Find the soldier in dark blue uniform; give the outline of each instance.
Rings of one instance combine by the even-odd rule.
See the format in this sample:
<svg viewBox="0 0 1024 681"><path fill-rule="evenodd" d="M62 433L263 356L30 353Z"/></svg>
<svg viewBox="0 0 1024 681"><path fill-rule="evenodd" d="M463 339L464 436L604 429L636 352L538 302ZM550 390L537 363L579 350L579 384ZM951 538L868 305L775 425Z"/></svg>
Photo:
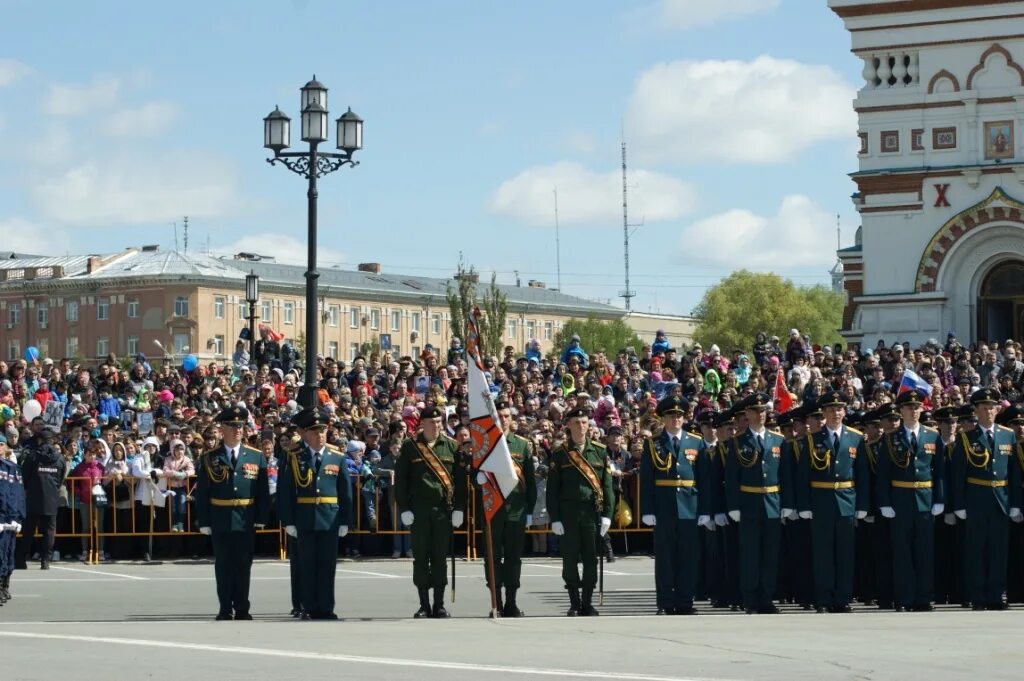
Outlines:
<svg viewBox="0 0 1024 681"><path fill-rule="evenodd" d="M728 519L725 489L725 474L728 444L735 435L735 415L730 409L716 414L713 422L717 442L713 450L708 450L712 455L708 472L708 479L704 489L709 490L716 533L721 536L720 542L722 559L724 564L722 591L717 607L729 608L733 611L738 611L742 603L739 574L739 543L738 524Z"/></svg>
<svg viewBox="0 0 1024 681"><path fill-rule="evenodd" d="M266 460L260 451L243 444L242 436L250 413L243 407L229 407L218 414L216 420L220 427L222 440L221 445L203 455L197 469L197 481L195 496L197 522L201 533L211 536L215 555L215 571L219 609L216 620L251 620L249 594L250 577L255 543L255 529L265 526L269 512L269 491Z"/></svg>
<svg viewBox="0 0 1024 681"><path fill-rule="evenodd" d="M765 424L769 403L767 395L758 393L747 398L738 405L745 411L747 428L734 437L729 443L725 474L725 490L729 517L739 524L740 561L740 579L745 611L749 613L775 614L779 612L773 601L778 569L781 521L779 466L784 439L781 434L766 429Z"/></svg>
<svg viewBox="0 0 1024 681"><path fill-rule="evenodd" d="M331 419L326 411L306 407L291 420L299 429L304 444L296 451L291 451L280 470L277 496L279 516L288 536L297 538L298 560L303 610L302 619L335 620L335 580L339 538L347 534L352 515L352 495L345 454L326 444L327 429Z"/></svg>
<svg viewBox="0 0 1024 681"><path fill-rule="evenodd" d="M934 556L934 517L944 512L943 446L936 430L924 427L919 422L922 406L920 395L912 390L899 395L896 401L903 423L902 427L884 436L878 452L878 465L877 491L879 507L883 517L892 519L891 534L893 553L895 603L897 612L935 610L932 604Z"/></svg>
<svg viewBox="0 0 1024 681"><path fill-rule="evenodd" d="M696 416L695 422L701 433L701 447L697 457L702 461L703 476L701 483L703 488L702 497L706 503L706 511L711 517L711 522L704 525L703 531L698 531L702 536L701 551L705 590L713 608L729 607L725 597L725 584L724 533L714 522L715 487L721 484L713 474L714 462L717 456L718 439L714 423L718 413L711 410L705 410Z"/></svg>
<svg viewBox="0 0 1024 681"><path fill-rule="evenodd" d="M21 524L26 515L24 488L20 469L16 462L6 458L0 451L0 606L10 600L10 579L15 567L15 549L17 533L21 530ZM2 442L6 445L6 439Z"/></svg>
<svg viewBox="0 0 1024 681"><path fill-rule="evenodd" d="M654 528L655 570L657 615L693 615L698 613L693 606L694 592L698 569L698 527L715 527L711 518L710 495L702 495L700 489L704 477L703 470L707 464L700 457L702 441L681 428L689 406L682 397L672 396L662 399L655 410L662 419L664 429L659 436L646 439L640 466L641 504L642 523Z"/></svg>
<svg viewBox="0 0 1024 681"><path fill-rule="evenodd" d="M1014 430L1016 442L1011 463L1010 490L1011 512L1014 508L1021 509L1024 502L1024 446L1024 410L1012 405L999 414L1001 424ZM1010 604L1024 602L1024 517L1012 513L1011 518L1013 522L1009 534L1007 600Z"/></svg>
<svg viewBox="0 0 1024 681"><path fill-rule="evenodd" d="M972 394L970 399L979 424L971 433L961 433L955 439L951 458L950 499L956 516L965 522L965 545L964 562L967 579L968 594L973 610L1005 610L1007 606L1003 599L1007 578L1007 547L1010 515L1022 519L1019 476L1014 472L1016 439L1013 431L994 422L1001 395L995 388L981 388ZM1010 488L1011 475L1017 484Z"/></svg>
<svg viewBox="0 0 1024 681"><path fill-rule="evenodd" d="M963 589L958 586L963 581L962 554L952 552L954 527L956 520L951 502L945 510L943 516L935 520L935 603L959 603ZM943 445L944 454L943 463L944 479L950 480L952 451L956 434L956 419L952 407L940 407L931 414Z"/></svg>

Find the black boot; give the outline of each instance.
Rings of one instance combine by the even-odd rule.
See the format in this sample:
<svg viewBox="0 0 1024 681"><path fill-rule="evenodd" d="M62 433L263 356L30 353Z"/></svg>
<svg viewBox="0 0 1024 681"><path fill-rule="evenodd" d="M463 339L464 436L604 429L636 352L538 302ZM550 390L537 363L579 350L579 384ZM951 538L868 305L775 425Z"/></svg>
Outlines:
<svg viewBox="0 0 1024 681"><path fill-rule="evenodd" d="M504 604L503 600L501 587L497 587L495 590L495 595L496 611L498 615L503 614L504 608Z"/></svg>
<svg viewBox="0 0 1024 681"><path fill-rule="evenodd" d="M434 590L434 603L432 613L432 618L448 618L450 616L444 606L444 597L445 587L436 587Z"/></svg>
<svg viewBox="0 0 1024 681"><path fill-rule="evenodd" d="M580 592L578 588L569 588L570 606L566 614L570 617L574 617L580 614Z"/></svg>
<svg viewBox="0 0 1024 681"><path fill-rule="evenodd" d="M526 614L518 608L516 601L516 595L518 588L506 588L506 601L501 614L505 617L522 617Z"/></svg>
<svg viewBox="0 0 1024 681"><path fill-rule="evenodd" d="M593 588L585 588L583 591L583 599L579 614L582 616L596 616L600 614L592 605Z"/></svg>
<svg viewBox="0 0 1024 681"><path fill-rule="evenodd" d="M418 589L420 606L414 615L414 618L427 618L431 617L431 608L429 600L429 590L425 588Z"/></svg>

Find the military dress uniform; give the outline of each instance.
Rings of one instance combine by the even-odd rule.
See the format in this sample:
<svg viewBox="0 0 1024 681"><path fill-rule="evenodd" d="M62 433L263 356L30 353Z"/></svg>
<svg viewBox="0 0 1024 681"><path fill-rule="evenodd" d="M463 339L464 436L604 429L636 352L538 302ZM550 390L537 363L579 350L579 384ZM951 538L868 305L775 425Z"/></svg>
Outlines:
<svg viewBox="0 0 1024 681"><path fill-rule="evenodd" d="M854 517L866 517L868 497L859 495L859 490L869 488L865 462L859 456L863 440L863 434L842 424L839 430L834 432L825 427L811 437L809 451L797 471L797 487L801 492L800 511L810 515L812 559L815 582L815 604L818 612L849 612L853 593L855 554ZM829 392L818 401L819 409L847 406L838 394Z"/></svg>
<svg viewBox="0 0 1024 681"><path fill-rule="evenodd" d="M881 513L892 513L891 536L895 606L898 612L932 610L934 543L933 513L944 505L943 446L938 431L919 425L915 433L909 433L905 424L894 432L884 435L878 447L876 492ZM914 390L898 395L897 405L920 404L920 397Z"/></svg>
<svg viewBox="0 0 1024 681"><path fill-rule="evenodd" d="M610 521L614 507L614 495L611 472L608 468L606 447L588 438L581 446L570 442L552 452L546 493L547 507L552 524L559 522L565 528L560 543L562 558L562 576L570 597L569 615L597 614L592 605L592 596L598 580L597 555L600 518ZM571 410L565 418L586 414L581 410ZM582 561L582 579L576 566Z"/></svg>
<svg viewBox="0 0 1024 681"><path fill-rule="evenodd" d="M1014 449L1014 460L1010 462L1011 471L1009 488L1011 511L1015 508L1024 510L1024 446L1024 441L1018 436L1019 428L1024 422L1024 410L1012 406L999 413L1001 424L1014 430L1017 439ZM1024 518L1014 517L1009 531L1007 600L1010 604L1024 602Z"/></svg>
<svg viewBox="0 0 1024 681"><path fill-rule="evenodd" d="M280 469L277 495L278 513L282 526L294 529L297 535L297 558L302 605L302 619L335 619L335 582L338 548L338 537L346 535L352 519L352 494L345 455L335 447L325 446L323 450L314 451L305 443L288 454L286 464ZM327 427L332 419L325 411L306 408L291 420L299 428Z"/></svg>
<svg viewBox="0 0 1024 681"><path fill-rule="evenodd" d="M421 607L416 616L448 617L444 607L444 593L448 582L446 565L453 529L451 516L454 511L464 512L467 491L465 466L461 459L456 441L442 434L431 446L421 432L403 442L395 473L395 499L400 513L413 512L413 522L411 526L411 546L413 554L413 580L419 594ZM436 417L436 407L428 407L421 415L422 419ZM428 591L434 588L434 607L430 608Z"/></svg>
<svg viewBox="0 0 1024 681"><path fill-rule="evenodd" d="M799 510L807 506L808 489L797 485L797 472L801 470L813 450L815 432L808 427L800 437L795 438L789 448L789 463L790 473L781 478L783 488L781 496L783 507L794 511L787 520L783 532L788 532L791 540L787 547L795 574L795 599L806 611L811 608L816 596L815 575L812 565L812 529L810 520L799 515ZM815 416L821 419L823 415L816 402L811 401L795 410L794 419L807 421L809 417ZM784 465L787 459L785 446L782 459ZM790 492L786 492L785 485L790 485Z"/></svg>
<svg viewBox="0 0 1024 681"><path fill-rule="evenodd" d="M646 439L640 465L641 513L643 518L655 520L654 535L656 598L658 614L696 615L693 603L699 563L698 518L710 525L711 512L710 495L701 495L700 490L704 477L705 459L701 459L702 440L684 430L677 436L664 431L656 437ZM658 416L674 413L685 414L687 406L680 397L664 398L657 406Z"/></svg>
<svg viewBox="0 0 1024 681"><path fill-rule="evenodd" d="M198 526L209 529L214 550L216 586L219 603L218 620L233 619L251 619L249 598L250 576L254 550L256 527L265 525L269 512L269 490L265 457L261 452L242 443L231 451L222 443L201 457L201 463L197 468L197 482L195 492L195 508ZM243 407L231 407L219 413L215 421L230 425L244 425L248 419L248 410Z"/></svg>
<svg viewBox="0 0 1024 681"><path fill-rule="evenodd" d="M703 488L710 491L709 495L716 529L715 533L720 537L719 544L723 565L723 572L720 599L718 606L736 611L741 607L739 537L738 524L730 520L727 515L728 508L725 489L725 473L728 454L728 442L722 436L728 427L734 423L735 417L731 411L724 411L716 415L714 423L720 437L714 448L708 451L711 455L707 471L707 480Z"/></svg>
<svg viewBox="0 0 1024 681"><path fill-rule="evenodd" d="M15 559L16 537L26 516L25 493L20 467L15 462L4 458L0 458L0 606L10 600L10 580L15 567Z"/></svg>
<svg viewBox="0 0 1024 681"><path fill-rule="evenodd" d="M766 429L760 434L748 429L731 440L726 464L725 479L726 500L730 515L739 515L740 583L745 611L749 614L758 613L770 614L779 612L773 602L778 571L781 519L779 467L784 439L781 434ZM742 408L767 409L768 400L765 394L755 394L745 399L738 407Z"/></svg>
<svg viewBox="0 0 1024 681"><path fill-rule="evenodd" d="M987 428L980 424L971 433L959 433L954 441L951 459L950 498L955 514L965 520L964 562L967 579L968 597L974 610L1001 610L1006 608L1003 597L1007 581L1007 547L1009 533L1010 493L1010 476L1014 475L1016 439L1013 430L994 424ZM997 390L983 387L971 395L971 405L996 404L1001 398ZM1013 502L1020 508L1019 494L1015 488Z"/></svg>

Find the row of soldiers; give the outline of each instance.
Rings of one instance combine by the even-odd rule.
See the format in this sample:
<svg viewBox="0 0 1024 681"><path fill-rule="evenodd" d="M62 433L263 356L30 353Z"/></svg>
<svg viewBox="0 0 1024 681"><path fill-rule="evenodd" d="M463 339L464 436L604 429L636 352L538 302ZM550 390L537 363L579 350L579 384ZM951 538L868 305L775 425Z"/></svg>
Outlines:
<svg viewBox="0 0 1024 681"><path fill-rule="evenodd" d="M970 416L942 408L933 415L939 428L922 425L922 398L913 390L859 418L848 418L845 400L831 392L816 402L781 415L777 431L766 428L769 406L767 395L751 395L727 413L705 412L696 418L699 435L683 429L687 404L679 397L666 398L657 407L665 430L647 442L641 464L641 521L654 528L658 614L691 614L697 570L695 558L703 547L706 588L716 606L753 613L776 613L776 597L791 597L819 612L850 612L858 576L862 599L899 612L933 610L933 601L969 603L974 610L1006 609L1007 565L1011 534L1010 524L1023 522L1024 417L1018 409L1007 409L995 423L1000 396L995 389L981 389L971 395ZM790 592L779 595L776 588L780 575ZM1023 537L1016 527L1012 534L1017 550ZM1024 589L1024 584L1010 583L1011 595ZM942 593L935 592L937 563ZM1014 581L1024 581L1018 569Z"/></svg>

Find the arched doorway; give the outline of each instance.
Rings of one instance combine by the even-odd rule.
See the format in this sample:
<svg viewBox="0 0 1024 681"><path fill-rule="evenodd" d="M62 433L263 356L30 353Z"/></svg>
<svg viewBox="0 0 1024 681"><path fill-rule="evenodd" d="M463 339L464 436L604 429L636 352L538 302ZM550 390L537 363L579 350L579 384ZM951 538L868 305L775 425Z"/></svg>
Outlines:
<svg viewBox="0 0 1024 681"><path fill-rule="evenodd" d="M1009 338L1019 339L1024 337L1024 261L1015 260L1003 262L996 266L986 275L979 292L978 309L979 313L978 322L979 337L986 340L1001 342Z"/></svg>

